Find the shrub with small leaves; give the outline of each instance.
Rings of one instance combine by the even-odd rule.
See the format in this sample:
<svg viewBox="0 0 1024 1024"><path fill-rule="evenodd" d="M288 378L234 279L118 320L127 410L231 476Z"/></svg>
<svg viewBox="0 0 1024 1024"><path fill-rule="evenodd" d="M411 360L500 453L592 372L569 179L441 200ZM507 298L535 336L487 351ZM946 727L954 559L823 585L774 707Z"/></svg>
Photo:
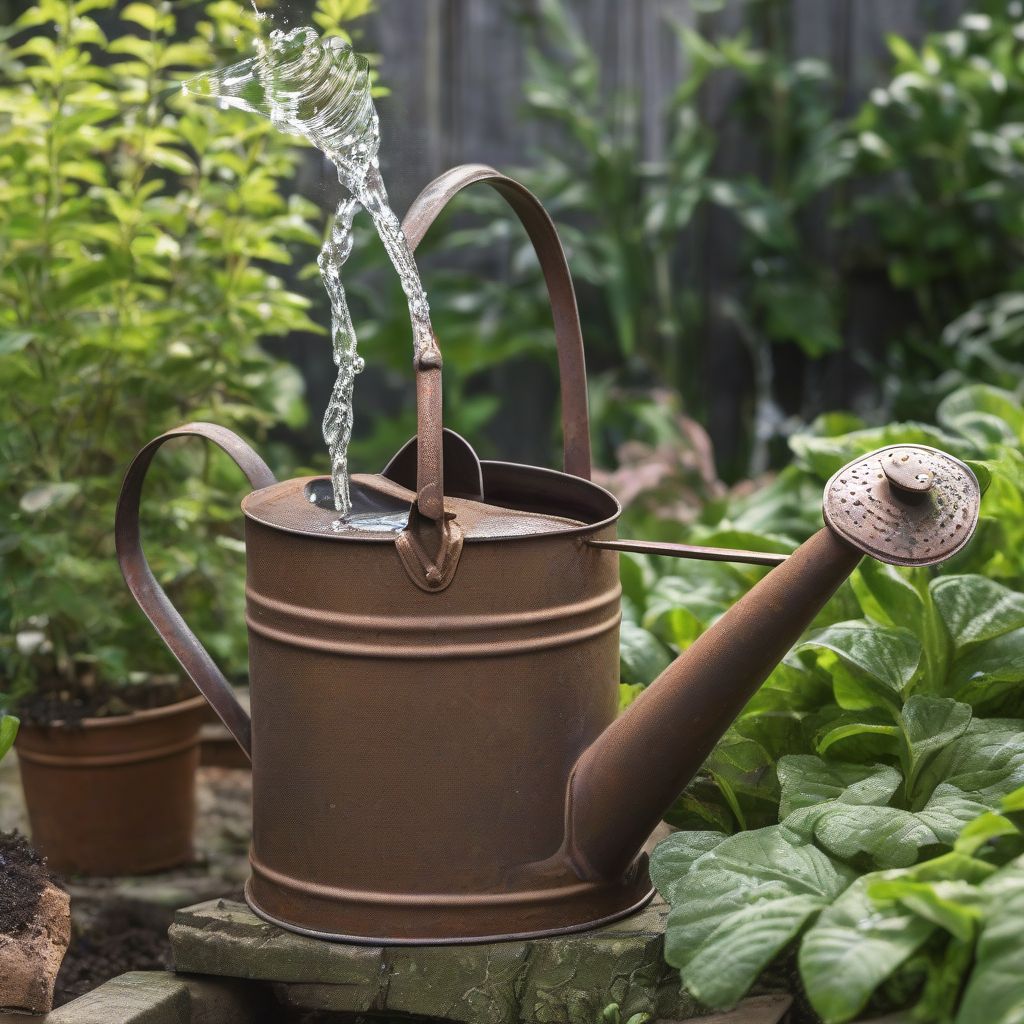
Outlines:
<svg viewBox="0 0 1024 1024"><path fill-rule="evenodd" d="M0 47L0 308L0 386L5 396L0 447L0 691L120 684L173 666L156 636L140 616L121 580L113 550L113 512L122 473L138 448L151 437L186 420L212 420L252 436L277 423L297 424L306 416L300 380L294 369L264 352L259 339L320 328L306 316L307 299L288 289L288 270L297 254L307 261L320 241L313 204L287 192L303 149L264 120L197 102L175 89L181 78L246 55L262 24L247 6L216 0L203 6L191 37L178 32L178 7L162 0L115 6L114 0L40 0L6 29ZM155 571L230 674L244 672L243 576L238 501L245 483L225 457L186 443L156 462L143 504L153 512L143 527ZM333 1L319 15L363 13L369 4Z"/></svg>

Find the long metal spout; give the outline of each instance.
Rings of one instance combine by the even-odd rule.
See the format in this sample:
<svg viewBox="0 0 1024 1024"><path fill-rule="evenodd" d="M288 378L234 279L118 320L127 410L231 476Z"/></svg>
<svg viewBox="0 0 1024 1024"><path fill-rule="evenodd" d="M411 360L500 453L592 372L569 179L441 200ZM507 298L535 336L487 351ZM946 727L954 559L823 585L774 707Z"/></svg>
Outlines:
<svg viewBox="0 0 1024 1024"><path fill-rule="evenodd" d="M863 553L826 527L813 536L744 596L651 684L622 715L580 756L570 781L568 804L567 852L581 878L610 879L621 876L735 717L825 603L859 563Z"/></svg>

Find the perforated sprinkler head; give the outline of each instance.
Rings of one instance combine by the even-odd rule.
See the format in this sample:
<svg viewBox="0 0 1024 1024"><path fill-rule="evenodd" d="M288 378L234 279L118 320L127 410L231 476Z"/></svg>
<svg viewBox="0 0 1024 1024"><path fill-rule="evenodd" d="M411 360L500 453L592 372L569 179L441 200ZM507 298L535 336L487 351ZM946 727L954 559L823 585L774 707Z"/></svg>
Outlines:
<svg viewBox="0 0 1024 1024"><path fill-rule="evenodd" d="M823 512L826 523L851 545L885 563L912 566L931 565L948 559L968 542L977 524L981 498L979 483L968 465L942 451L924 445L898 445L881 448L845 466L830 479L824 491Z"/></svg>

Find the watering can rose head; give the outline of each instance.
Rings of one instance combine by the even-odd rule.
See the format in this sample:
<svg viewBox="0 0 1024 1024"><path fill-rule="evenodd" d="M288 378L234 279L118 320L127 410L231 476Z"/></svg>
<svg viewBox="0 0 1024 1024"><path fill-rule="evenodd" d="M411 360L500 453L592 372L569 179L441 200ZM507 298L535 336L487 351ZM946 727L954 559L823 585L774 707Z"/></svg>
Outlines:
<svg viewBox="0 0 1024 1024"><path fill-rule="evenodd" d="M625 915L652 895L645 857L661 819L741 708L866 553L887 562L921 566L947 558L965 545L977 521L981 493L965 464L930 447L895 446L864 456L837 473L825 489L823 528L789 556L649 543L647 549L663 555L777 563L775 568L697 640L618 717L619 550L644 545L615 538L620 507L613 496L592 482L582 341L568 269L551 222L527 189L487 167L453 170L430 185L406 216L405 228L413 246L451 196L472 182L489 182L514 206L535 245L553 300L562 384L564 472L479 459L467 441L441 427L440 368L417 366L418 432L381 473L352 477L355 504L399 525L396 531L336 530L327 477L280 481L240 438L209 424L193 424L152 441L129 468L118 510L117 549L129 587L183 666L254 759L254 832L247 898L257 912L288 927L323 936L381 942L447 942L567 932ZM161 443L182 433L203 436L231 453L255 489L245 500L252 720L151 576L139 543L138 508L145 471Z"/></svg>

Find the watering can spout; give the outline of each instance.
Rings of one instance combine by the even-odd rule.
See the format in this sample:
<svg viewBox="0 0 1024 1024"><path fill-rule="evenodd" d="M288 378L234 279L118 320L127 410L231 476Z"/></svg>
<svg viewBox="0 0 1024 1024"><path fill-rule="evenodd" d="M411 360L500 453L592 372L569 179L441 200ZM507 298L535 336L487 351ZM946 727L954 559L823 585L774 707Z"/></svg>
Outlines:
<svg viewBox="0 0 1024 1024"><path fill-rule="evenodd" d="M566 852L581 878L612 879L626 872L662 818L750 698L866 553L891 564L926 565L945 560L964 546L976 525L980 492L972 471L957 459L923 446L895 446L867 455L839 471L825 488L824 527L768 574L655 680L578 758L568 786Z"/></svg>

